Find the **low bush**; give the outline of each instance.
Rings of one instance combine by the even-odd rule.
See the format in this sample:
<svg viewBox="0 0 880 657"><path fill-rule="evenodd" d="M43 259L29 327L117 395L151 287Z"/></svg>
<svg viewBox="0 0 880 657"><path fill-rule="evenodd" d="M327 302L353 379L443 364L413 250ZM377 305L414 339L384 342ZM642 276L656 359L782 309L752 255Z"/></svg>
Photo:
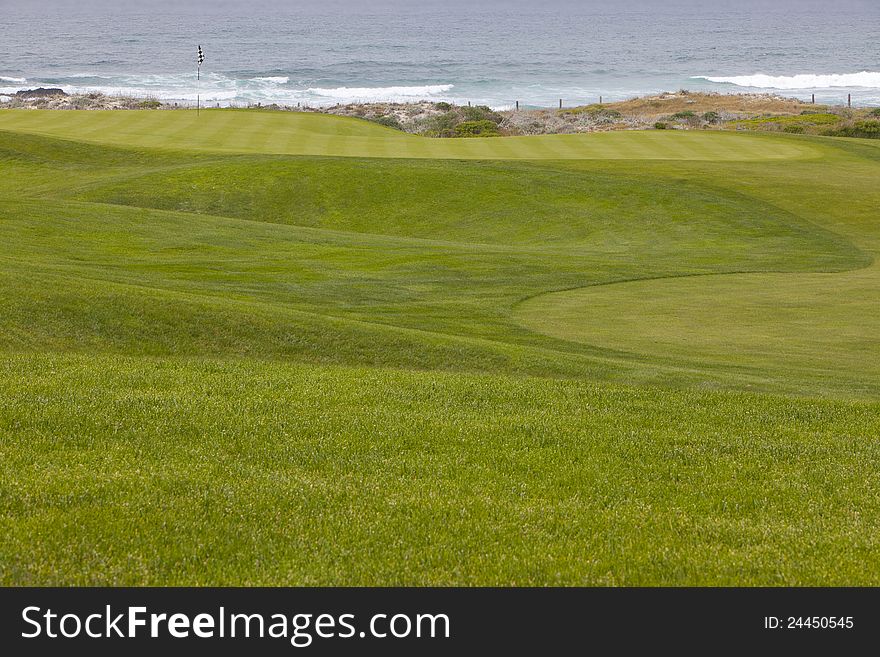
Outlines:
<svg viewBox="0 0 880 657"><path fill-rule="evenodd" d="M457 137L478 137L497 136L500 134L498 130L497 124L490 120L480 120L476 121L469 121L463 122L455 127L455 133Z"/></svg>
<svg viewBox="0 0 880 657"><path fill-rule="evenodd" d="M587 114L594 119L605 122L621 118L622 114L618 110L607 108L603 105L595 104L558 110L559 115L567 116Z"/></svg>
<svg viewBox="0 0 880 657"><path fill-rule="evenodd" d="M435 137L451 137L455 136L455 129L459 121L457 113L451 110L442 114L431 117L425 122L425 127L422 133L426 136Z"/></svg>
<svg viewBox="0 0 880 657"><path fill-rule="evenodd" d="M875 139L880 139L880 120L867 120L863 121L858 121L845 125L827 130L823 134L827 136L848 137Z"/></svg>
<svg viewBox="0 0 880 657"><path fill-rule="evenodd" d="M385 115L372 120L376 123L383 126L394 129L401 130L403 129L399 121L395 116L391 115Z"/></svg>
<svg viewBox="0 0 880 657"><path fill-rule="evenodd" d="M667 123L663 122L657 122L654 124L654 128L658 130L664 130L668 127Z"/></svg>
<svg viewBox="0 0 880 657"><path fill-rule="evenodd" d="M461 114L464 121L469 122L489 121L497 125L501 123L504 118L487 106L479 106L471 107L461 107Z"/></svg>
<svg viewBox="0 0 880 657"><path fill-rule="evenodd" d="M841 122L841 117L835 114L825 113L815 113L813 114L806 114L786 116L779 116L761 117L737 121L733 125L739 128L766 130L785 130L786 126L797 125L805 127L828 126Z"/></svg>
<svg viewBox="0 0 880 657"><path fill-rule="evenodd" d="M713 124L719 122L721 116L717 112L713 111L707 111L702 115L702 119L707 122Z"/></svg>

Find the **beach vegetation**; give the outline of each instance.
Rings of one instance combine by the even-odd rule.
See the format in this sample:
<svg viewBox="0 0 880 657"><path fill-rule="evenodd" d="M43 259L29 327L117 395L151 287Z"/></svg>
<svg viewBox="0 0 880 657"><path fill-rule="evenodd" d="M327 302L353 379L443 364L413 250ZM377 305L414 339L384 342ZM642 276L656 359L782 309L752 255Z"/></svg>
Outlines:
<svg viewBox="0 0 880 657"><path fill-rule="evenodd" d="M876 139L880 138L880 120L864 120L862 121L852 121L838 127L827 130L822 134L829 136L848 137L872 139Z"/></svg>
<svg viewBox="0 0 880 657"><path fill-rule="evenodd" d="M496 136L500 135L497 124L489 120L474 120L462 122L455 126L455 134L459 137L482 137Z"/></svg>
<svg viewBox="0 0 880 657"><path fill-rule="evenodd" d="M586 114L594 120L602 122L610 122L622 118L622 113L614 108L601 104L592 104L584 106L557 110L558 114L564 116L574 116Z"/></svg>
<svg viewBox="0 0 880 657"><path fill-rule="evenodd" d="M729 124L733 127L743 129L774 130L782 130L787 126L797 125L805 128L832 125L840 122L843 118L836 114L823 112L818 113L778 116L766 116L734 121Z"/></svg>
<svg viewBox="0 0 880 657"><path fill-rule="evenodd" d="M460 113L464 121L469 122L489 121L497 125L503 121L503 116L499 113L486 106L468 106L460 108Z"/></svg>
<svg viewBox="0 0 880 657"><path fill-rule="evenodd" d="M398 130L403 130L402 126L398 118L394 115L388 114L372 119L374 122L382 126Z"/></svg>

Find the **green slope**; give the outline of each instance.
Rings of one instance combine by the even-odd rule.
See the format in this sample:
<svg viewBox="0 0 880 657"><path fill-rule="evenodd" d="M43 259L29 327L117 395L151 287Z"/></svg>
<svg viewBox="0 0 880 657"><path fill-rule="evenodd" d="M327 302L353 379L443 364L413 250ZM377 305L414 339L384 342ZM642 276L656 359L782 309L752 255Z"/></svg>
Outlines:
<svg viewBox="0 0 880 657"><path fill-rule="evenodd" d="M0 113L0 129L116 146L158 148L211 152L328 156L450 159L581 159L770 160L816 157L816 152L807 144L765 135L737 136L719 132L676 134L661 131L641 134L636 140L618 132L589 135L552 135L536 137L465 139L426 139L355 119L307 113L224 110L209 110L198 115L193 111L138 111L122 113L113 111L65 112L18 110Z"/></svg>
<svg viewBox="0 0 880 657"><path fill-rule="evenodd" d="M527 584L862 584L880 582L877 481L880 298L879 149L860 141L718 133L640 132L520 139L426 140L358 121L310 114L247 112L26 112L2 110L0 119L0 459L0 583Z"/></svg>

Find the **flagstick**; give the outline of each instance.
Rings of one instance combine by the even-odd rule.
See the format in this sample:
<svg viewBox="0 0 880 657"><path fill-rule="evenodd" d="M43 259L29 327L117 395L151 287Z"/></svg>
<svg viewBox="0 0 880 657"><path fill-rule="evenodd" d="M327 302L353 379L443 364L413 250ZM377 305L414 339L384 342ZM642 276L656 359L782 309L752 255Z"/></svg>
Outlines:
<svg viewBox="0 0 880 657"><path fill-rule="evenodd" d="M200 114L200 64L197 69L197 118Z"/></svg>

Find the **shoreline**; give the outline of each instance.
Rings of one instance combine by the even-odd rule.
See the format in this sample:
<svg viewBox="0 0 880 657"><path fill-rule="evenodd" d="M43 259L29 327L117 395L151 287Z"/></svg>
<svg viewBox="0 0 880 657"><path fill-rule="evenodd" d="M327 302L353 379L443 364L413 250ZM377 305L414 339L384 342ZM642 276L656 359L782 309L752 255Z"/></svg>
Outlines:
<svg viewBox="0 0 880 657"><path fill-rule="evenodd" d="M408 133L440 138L569 134L624 130L671 129L675 130L720 129L775 131L799 134L836 134L873 137L880 135L880 108L817 104L774 94L758 93L727 94L712 92L694 92L683 90L639 97L621 101L567 107L494 110L486 106L459 105L433 101L352 103L321 107L257 104L238 107L203 106L203 109L237 109L317 113L363 119ZM106 95L99 93L68 95L60 89L39 89L19 91L0 105L0 109L82 110L182 110L195 108L189 104L163 102L156 99Z"/></svg>

